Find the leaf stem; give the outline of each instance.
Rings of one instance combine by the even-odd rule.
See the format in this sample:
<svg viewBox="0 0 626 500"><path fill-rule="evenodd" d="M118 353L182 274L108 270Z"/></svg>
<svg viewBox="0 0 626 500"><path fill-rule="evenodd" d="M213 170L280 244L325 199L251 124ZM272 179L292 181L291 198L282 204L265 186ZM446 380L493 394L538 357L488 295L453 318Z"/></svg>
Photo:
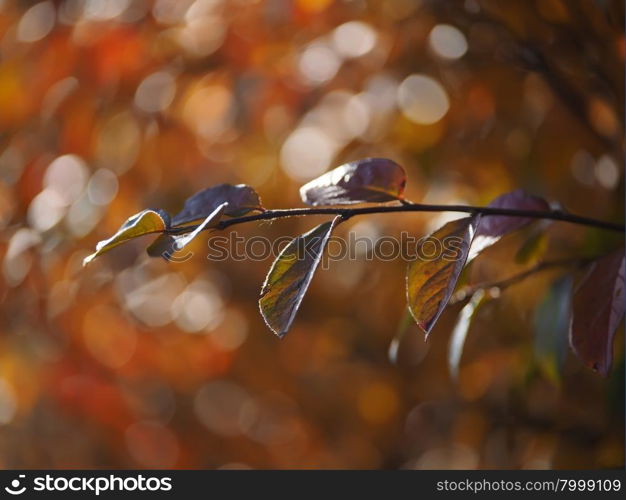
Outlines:
<svg viewBox="0 0 626 500"><path fill-rule="evenodd" d="M560 210L542 211L499 208L464 205L440 205L409 203L405 203L401 205L383 205L354 208L320 208L316 207L308 208L280 209L268 210L255 214L223 220L215 227L205 229L223 229L238 224L250 222L299 216L322 215L340 215L345 219L359 215L383 213L412 212L458 212L488 216L492 215L555 220L619 232L625 232L624 224L614 223L568 213ZM167 234L182 234L195 230L197 225L168 229Z"/></svg>

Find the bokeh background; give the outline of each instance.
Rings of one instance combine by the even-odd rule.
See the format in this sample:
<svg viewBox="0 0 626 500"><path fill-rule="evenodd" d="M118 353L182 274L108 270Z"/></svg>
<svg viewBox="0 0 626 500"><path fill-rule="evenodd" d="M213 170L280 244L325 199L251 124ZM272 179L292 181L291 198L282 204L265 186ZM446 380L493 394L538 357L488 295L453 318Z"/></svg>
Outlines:
<svg viewBox="0 0 626 500"><path fill-rule="evenodd" d="M342 261L317 274L290 333L282 342L266 329L257 311L258 292L271 260L215 263L206 259L206 237L194 242L192 260L172 264L145 256L149 238L123 245L83 269L80 261L130 215L150 206L179 211L186 197L217 182L245 183L257 188L267 208L299 207L298 186L334 166L368 156L390 157L405 167L409 177L407 197L415 202L484 204L500 193L520 187L547 198L570 211L611 221L623 221L624 12L621 0L454 1L404 0L92 0L26 1L0 0L0 466L6 468L78 467L331 468L569 468L624 466L624 392L623 329L616 338L614 368L607 380L593 373L570 353L559 377L537 364L533 336L534 309L563 268L539 273L508 289L479 311L471 329L456 382L446 368L448 341L460 304L449 307L426 344L416 326L408 326L400 342L392 343L405 318L404 262ZM478 258L463 280L470 283L502 279L545 259L597 255L618 245L619 235L555 222L536 226L505 238ZM374 238L406 231L419 236L439 226L451 214L403 214L354 218L339 229ZM298 235L325 219L319 216L236 226L241 235Z"/></svg>

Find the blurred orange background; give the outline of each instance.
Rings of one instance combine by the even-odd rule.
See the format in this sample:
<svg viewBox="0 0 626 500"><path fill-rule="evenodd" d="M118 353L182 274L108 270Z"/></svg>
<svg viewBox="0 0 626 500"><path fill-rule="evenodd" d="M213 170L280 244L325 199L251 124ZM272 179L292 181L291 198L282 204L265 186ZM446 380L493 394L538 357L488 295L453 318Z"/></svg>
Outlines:
<svg viewBox="0 0 626 500"><path fill-rule="evenodd" d="M251 184L269 209L302 206L297 187L338 164L370 156L389 157L404 166L408 175L407 198L417 202L486 204L498 194L520 187L558 203L569 211L605 220L623 221L624 2L592 0L483 1L385 0L66 0L37 2L0 0L0 465L4 468L182 467L187 468L591 468L624 466L624 383L623 326L617 337L613 372L606 380L591 372L570 353L560 378L551 377L538 366L533 354L533 310L561 269L538 274L507 290L476 315L455 382L447 370L447 344L460 304L449 307L427 342L414 324L403 335L394 364L387 353L405 313L404 262L340 261L317 273L289 335L281 341L267 330L257 310L258 291L271 262L207 261L205 237L193 242L194 259L170 264L144 254L149 237L128 243L82 269L81 260L129 216L149 206L176 212L195 191L223 182ZM502 279L546 258L595 255L614 247L621 238L601 231L554 222L526 262L512 258L534 229L505 238L478 258L465 278L468 283ZM452 214L383 214L351 219L337 232L371 236L429 233ZM317 216L235 226L240 235L276 237L303 233L326 218Z"/></svg>

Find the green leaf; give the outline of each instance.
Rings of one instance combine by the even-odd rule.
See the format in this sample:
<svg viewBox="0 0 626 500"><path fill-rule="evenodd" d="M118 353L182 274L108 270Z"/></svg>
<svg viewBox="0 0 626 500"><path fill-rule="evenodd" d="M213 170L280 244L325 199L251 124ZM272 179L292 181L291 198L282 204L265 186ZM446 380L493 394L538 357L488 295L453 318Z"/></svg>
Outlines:
<svg viewBox="0 0 626 500"><path fill-rule="evenodd" d="M331 233L341 218L337 217L332 221L323 223L312 230L293 239L281 252L273 263L263 284L259 301L260 311L268 327L277 335L282 338L288 331L311 281L315 271L318 266Z"/></svg>
<svg viewBox="0 0 626 500"><path fill-rule="evenodd" d="M408 265L406 283L408 304L412 315L420 328L428 335L450 299L462 270L466 262L470 246L480 219L479 215L451 221L446 224L427 238L420 240L417 259ZM424 245L433 240L439 242L438 248L441 250L431 258L422 257L432 252L424 250Z"/></svg>
<svg viewBox="0 0 626 500"><path fill-rule="evenodd" d="M206 218L223 203L229 203L224 212L225 215L234 216L241 216L253 210L263 210L259 196L253 188L243 184L236 185L222 184L201 191L186 200L182 211L173 217L172 224L176 226L200 221Z"/></svg>
<svg viewBox="0 0 626 500"><path fill-rule="evenodd" d="M398 354L400 345L406 334L409 328L413 324L412 315L407 307L397 327L396 332L392 340L389 345L388 350L388 359L392 364L396 364L398 360Z"/></svg>
<svg viewBox="0 0 626 500"><path fill-rule="evenodd" d="M207 228L216 227L219 223L228 204L226 201L220 205L200 224L190 233L179 235L161 234L147 249L147 253L152 257L162 257L166 260L170 260L174 253L181 250L195 238L199 233Z"/></svg>
<svg viewBox="0 0 626 500"><path fill-rule="evenodd" d="M624 247L617 250L595 261L589 266L588 271L575 293L573 301L573 312L570 333L570 345L578 357L588 366L602 375L607 376L612 363L613 339L616 331L624 315L625 301L624 278L625 271L624 254Z"/></svg>
<svg viewBox="0 0 626 500"><path fill-rule="evenodd" d="M543 229L536 229L531 232L518 250L515 256L515 262L519 264L526 264L531 261L537 259L543 255L547 249L548 245L548 238Z"/></svg>
<svg viewBox="0 0 626 500"><path fill-rule="evenodd" d="M403 199L403 194L406 181L406 175L404 169L392 160L381 158L369 158L342 165L302 186L300 192L303 202L312 205L325 205L348 204L367 202L385 202Z"/></svg>
<svg viewBox="0 0 626 500"><path fill-rule="evenodd" d="M458 373L460 362L466 339L473 317L479 307L488 300L488 296L483 289L478 289L472 296L468 302L461 310L458 317L450 338L448 353L448 363L451 376L455 379L458 377Z"/></svg>
<svg viewBox="0 0 626 500"><path fill-rule="evenodd" d="M534 327L534 348L535 358L540 369L554 382L558 383L567 352L569 325L570 325L572 294L572 277L568 275L557 279L547 291L544 297L535 310L533 323Z"/></svg>
<svg viewBox="0 0 626 500"><path fill-rule="evenodd" d="M124 222L117 232L110 238L99 242L96 246L96 252L90 255L83 260L83 266L87 265L95 258L117 246L127 241L140 236L152 233L162 232L170 227L169 215L165 212L161 210L154 210L148 209L132 216Z"/></svg>

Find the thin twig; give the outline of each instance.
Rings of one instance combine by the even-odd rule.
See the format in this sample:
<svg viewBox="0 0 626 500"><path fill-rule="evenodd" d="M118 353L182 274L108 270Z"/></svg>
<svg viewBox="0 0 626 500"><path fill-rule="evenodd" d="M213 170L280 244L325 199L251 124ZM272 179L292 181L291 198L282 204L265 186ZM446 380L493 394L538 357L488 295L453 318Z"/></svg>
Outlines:
<svg viewBox="0 0 626 500"><path fill-rule="evenodd" d="M452 304L459 302L471 296L479 290L483 290L498 289L499 293L511 286L522 281L528 277L534 274L542 271L559 267L581 267L589 263L593 259L581 258L570 258L541 262L521 272L497 281L480 283L463 288L456 293L454 298L449 302Z"/></svg>
<svg viewBox="0 0 626 500"><path fill-rule="evenodd" d="M462 205L435 205L411 203L405 203L401 205L390 205L353 208L301 208L268 210L255 214L223 220L215 227L205 229L223 229L238 224L256 221L277 219L298 216L323 215L338 215L348 218L359 215L383 213L412 212L460 212L488 216L493 215L530 218L535 219L547 219L600 228L620 232L625 232L624 224L608 222L564 212L559 210L543 211L511 209ZM171 228L165 232L169 234L183 234L197 229L197 225L178 228Z"/></svg>

